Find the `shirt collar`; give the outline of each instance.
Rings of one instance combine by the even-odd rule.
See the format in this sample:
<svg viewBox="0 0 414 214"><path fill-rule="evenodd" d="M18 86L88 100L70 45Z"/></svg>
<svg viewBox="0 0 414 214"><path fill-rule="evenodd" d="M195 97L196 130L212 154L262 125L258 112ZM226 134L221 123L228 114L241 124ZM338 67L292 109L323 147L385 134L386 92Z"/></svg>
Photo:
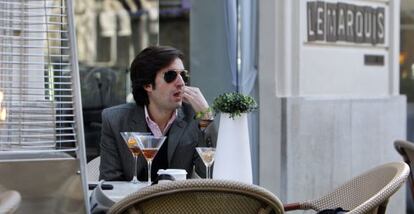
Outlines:
<svg viewBox="0 0 414 214"><path fill-rule="evenodd" d="M168 122L163 131L161 131L159 127L150 117L148 111L146 104L144 107L145 117L147 124L153 135L157 137L164 136L168 131L172 124L176 118L178 113L178 111L176 108L175 113L172 114L171 117Z"/></svg>

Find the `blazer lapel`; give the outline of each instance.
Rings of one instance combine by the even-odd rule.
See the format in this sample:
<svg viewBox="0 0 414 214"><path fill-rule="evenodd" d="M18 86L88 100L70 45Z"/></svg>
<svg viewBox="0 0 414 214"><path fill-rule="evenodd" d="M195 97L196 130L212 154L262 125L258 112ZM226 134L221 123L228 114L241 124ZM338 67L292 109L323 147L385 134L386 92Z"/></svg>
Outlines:
<svg viewBox="0 0 414 214"><path fill-rule="evenodd" d="M176 119L173 123L169 131L168 140L168 161L169 165L171 165L171 161L177 146L178 146L179 142L180 139L187 124L187 122L183 120L184 116L184 115L181 108L178 110L178 114Z"/></svg>
<svg viewBox="0 0 414 214"><path fill-rule="evenodd" d="M140 107L136 108L131 116L132 117L128 119L128 131L135 132L148 132L147 127L147 123L145 120L145 114L144 109L143 107Z"/></svg>
<svg viewBox="0 0 414 214"><path fill-rule="evenodd" d="M145 117L145 113L143 107L136 107L134 111L130 119L129 117L128 128L129 130L126 131L144 132L148 132Z"/></svg>

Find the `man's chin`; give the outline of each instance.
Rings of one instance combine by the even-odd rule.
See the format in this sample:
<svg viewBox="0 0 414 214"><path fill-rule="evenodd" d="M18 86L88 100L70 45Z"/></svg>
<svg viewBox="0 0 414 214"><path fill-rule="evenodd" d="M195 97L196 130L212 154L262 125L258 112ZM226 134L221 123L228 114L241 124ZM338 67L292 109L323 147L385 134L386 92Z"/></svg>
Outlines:
<svg viewBox="0 0 414 214"><path fill-rule="evenodd" d="M175 102L175 109L180 108L182 105L182 101L178 101L180 102Z"/></svg>

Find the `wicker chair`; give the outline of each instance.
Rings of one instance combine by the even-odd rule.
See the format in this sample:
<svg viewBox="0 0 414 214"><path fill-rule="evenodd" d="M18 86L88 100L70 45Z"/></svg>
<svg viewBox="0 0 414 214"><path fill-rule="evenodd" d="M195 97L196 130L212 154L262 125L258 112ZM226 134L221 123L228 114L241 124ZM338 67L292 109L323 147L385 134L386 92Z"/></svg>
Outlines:
<svg viewBox="0 0 414 214"><path fill-rule="evenodd" d="M384 214L388 200L402 185L405 182L410 171L408 165L403 162L395 162L382 165L368 171L359 176L355 177L332 192L318 199L297 203L288 204L284 205L285 211L298 210L307 210L311 209L317 211L328 209L332 209L340 207L345 210L349 210L349 214Z"/></svg>
<svg viewBox="0 0 414 214"><path fill-rule="evenodd" d="M395 148L404 159L404 161L410 166L410 170L411 170L409 181L410 180L409 184L410 188L410 191L414 199L414 176L413 172L414 162L414 143L408 141L402 140L396 140L394 143Z"/></svg>
<svg viewBox="0 0 414 214"><path fill-rule="evenodd" d="M87 164L87 179L89 182L93 181L97 182L99 179L99 173L100 159L100 155L92 160Z"/></svg>
<svg viewBox="0 0 414 214"><path fill-rule="evenodd" d="M200 214L205 213L232 213L237 214L268 213L283 214L283 206L279 199L270 192L263 188L258 186L231 181L204 179L189 179L191 180L169 182L151 186L142 189L130 195L113 205L108 213L110 214L133 213L196 213Z"/></svg>

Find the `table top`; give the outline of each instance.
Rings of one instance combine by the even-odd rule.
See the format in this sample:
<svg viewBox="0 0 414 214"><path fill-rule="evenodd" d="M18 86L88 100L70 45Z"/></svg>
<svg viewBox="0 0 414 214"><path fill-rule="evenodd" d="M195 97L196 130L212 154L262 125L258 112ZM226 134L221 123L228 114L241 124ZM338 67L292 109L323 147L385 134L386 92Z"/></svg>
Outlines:
<svg viewBox="0 0 414 214"><path fill-rule="evenodd" d="M148 184L147 182L139 182L136 184L130 183L132 182L120 181L105 181L104 184L109 184L113 185L113 189L111 190L103 190L102 192L110 199L115 202L119 201L120 200L131 193L132 193L139 190L140 189L145 187L149 185ZM89 184L96 184L100 182L98 182L89 182ZM92 190L88 190L89 196L90 196L92 192Z"/></svg>

